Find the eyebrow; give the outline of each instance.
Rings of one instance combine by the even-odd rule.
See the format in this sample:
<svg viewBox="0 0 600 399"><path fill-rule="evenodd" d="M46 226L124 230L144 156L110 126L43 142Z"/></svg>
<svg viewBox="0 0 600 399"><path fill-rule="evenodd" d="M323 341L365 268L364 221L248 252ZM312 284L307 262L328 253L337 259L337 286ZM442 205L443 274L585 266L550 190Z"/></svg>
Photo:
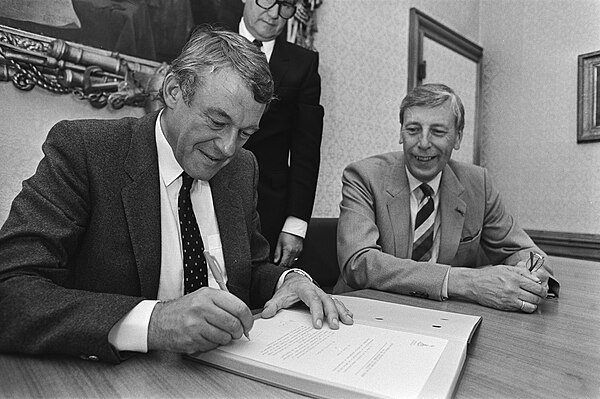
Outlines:
<svg viewBox="0 0 600 399"><path fill-rule="evenodd" d="M210 107L206 110L205 114L210 117L214 116L218 116L227 120L227 121L231 121L232 120L230 116L226 112L219 108Z"/></svg>
<svg viewBox="0 0 600 399"><path fill-rule="evenodd" d="M213 107L209 107L204 114L208 117L218 116L224 119L231 124L232 120L232 119L229 114L222 110L223 109ZM260 129L258 123L257 125L254 125L246 127L240 130L252 130L256 131Z"/></svg>

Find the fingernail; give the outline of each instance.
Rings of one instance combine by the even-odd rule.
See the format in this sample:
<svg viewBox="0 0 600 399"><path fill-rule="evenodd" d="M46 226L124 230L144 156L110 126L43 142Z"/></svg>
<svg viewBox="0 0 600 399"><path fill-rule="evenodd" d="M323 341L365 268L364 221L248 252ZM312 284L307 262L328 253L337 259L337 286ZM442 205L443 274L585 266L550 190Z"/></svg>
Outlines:
<svg viewBox="0 0 600 399"><path fill-rule="evenodd" d="M339 323L337 318L334 318L332 321L333 328L334 327L336 328L339 327Z"/></svg>
<svg viewBox="0 0 600 399"><path fill-rule="evenodd" d="M318 329L320 329L322 326L322 320L320 319L318 319L316 323Z"/></svg>

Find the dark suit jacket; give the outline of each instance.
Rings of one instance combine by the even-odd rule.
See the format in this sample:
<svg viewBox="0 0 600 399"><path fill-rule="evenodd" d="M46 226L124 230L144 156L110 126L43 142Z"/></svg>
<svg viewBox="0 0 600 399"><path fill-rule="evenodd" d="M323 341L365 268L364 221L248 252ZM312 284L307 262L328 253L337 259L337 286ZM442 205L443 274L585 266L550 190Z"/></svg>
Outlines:
<svg viewBox="0 0 600 399"><path fill-rule="evenodd" d="M320 149L322 136L324 111L319 103L321 89L318 71L319 57L317 53L288 42L280 36L276 41L270 61L270 69L274 79L276 99L272 102L261 120L259 131L252 135L244 147L254 152L258 162L260 174L258 211L260 215L262 232L271 245L273 251L279 234L287 217L294 216L308 222L312 214L320 162Z"/></svg>
<svg viewBox="0 0 600 399"><path fill-rule="evenodd" d="M43 146L44 156L34 176L24 182L22 190L14 201L8 218L0 233L0 351L35 353L62 353L80 356L94 354L106 361L119 361L106 337L112 326L141 300L156 298L159 284L161 240L159 178L154 130L157 112L139 119L62 121L53 127ZM210 181L222 241L230 291L254 308L261 307L272 295L283 268L267 263L267 242L258 232L256 205L257 165L251 153L243 151Z"/></svg>
<svg viewBox="0 0 600 399"><path fill-rule="evenodd" d="M492 264L514 265L527 259L530 251L543 253L504 208L499 194L484 168L450 160L443 171L439 189L440 247L437 263L424 264L410 259L409 254L411 247L410 190L405 168L404 156L400 151L373 156L349 165L343 173L343 196L338 224L338 258L341 274L334 289L334 293L363 288L372 288L440 300L444 278L450 266L479 267L482 250ZM552 282L557 293L557 283Z"/></svg>

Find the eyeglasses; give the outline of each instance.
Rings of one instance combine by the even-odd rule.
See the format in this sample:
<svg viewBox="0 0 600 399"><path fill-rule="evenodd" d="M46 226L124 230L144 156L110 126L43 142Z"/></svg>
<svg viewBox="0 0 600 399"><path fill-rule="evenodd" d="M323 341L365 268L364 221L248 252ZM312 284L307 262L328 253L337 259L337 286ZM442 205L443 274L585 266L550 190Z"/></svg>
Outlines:
<svg viewBox="0 0 600 399"><path fill-rule="evenodd" d="M256 4L260 7L266 10L270 9L278 4L280 5L278 12L279 16L285 19L288 19L294 16L296 9L295 3L293 2L278 0L256 0Z"/></svg>
<svg viewBox="0 0 600 399"><path fill-rule="evenodd" d="M536 271L543 266L544 262L544 258L540 255L536 253L532 252L530 252L530 258L527 260L526 265L527 269L531 272L535 272Z"/></svg>

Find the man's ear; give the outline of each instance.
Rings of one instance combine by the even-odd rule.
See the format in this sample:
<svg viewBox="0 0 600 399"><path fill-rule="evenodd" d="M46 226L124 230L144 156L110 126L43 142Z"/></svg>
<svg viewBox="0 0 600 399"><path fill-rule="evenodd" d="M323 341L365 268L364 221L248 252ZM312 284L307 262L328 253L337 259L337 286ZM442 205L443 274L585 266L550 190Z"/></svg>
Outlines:
<svg viewBox="0 0 600 399"><path fill-rule="evenodd" d="M458 132L456 137L454 146L454 150L459 150L463 135L463 131L459 131L461 132Z"/></svg>
<svg viewBox="0 0 600 399"><path fill-rule="evenodd" d="M163 85L163 94L165 105L169 108L173 108L179 100L182 95L181 89L177 80L173 74L168 74L165 78Z"/></svg>

